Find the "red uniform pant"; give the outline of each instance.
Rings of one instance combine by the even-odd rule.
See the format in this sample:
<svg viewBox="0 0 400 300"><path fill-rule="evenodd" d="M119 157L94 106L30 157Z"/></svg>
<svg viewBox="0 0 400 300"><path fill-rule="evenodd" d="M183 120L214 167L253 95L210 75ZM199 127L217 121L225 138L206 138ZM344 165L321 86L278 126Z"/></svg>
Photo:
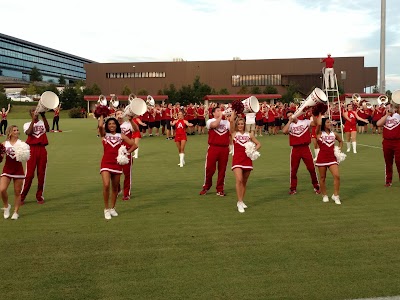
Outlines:
<svg viewBox="0 0 400 300"><path fill-rule="evenodd" d="M132 162L131 153L129 156L129 163L125 165L122 166L124 176L123 189L123 197L130 197L131 191L131 172Z"/></svg>
<svg viewBox="0 0 400 300"><path fill-rule="evenodd" d="M47 164L47 151L44 145L30 145L30 158L27 162L26 167L26 172L25 170L26 175L23 186L21 194L21 201L24 201L29 191L34 177L35 169L37 169L38 184L38 188L36 194L36 198L38 202L44 200L43 194L44 190L46 172Z"/></svg>
<svg viewBox="0 0 400 300"><path fill-rule="evenodd" d="M314 188L319 189L319 184L315 170L313 158L310 149L308 145L298 145L292 147L290 159L290 190L296 190L297 186L297 173L301 159L305 162L306 167L310 174L311 180Z"/></svg>
<svg viewBox="0 0 400 300"><path fill-rule="evenodd" d="M383 147L383 151L385 163L385 177L386 183L392 183L393 171L393 162L395 161L399 175L400 178L400 139L388 140L390 139L384 139L382 143Z"/></svg>
<svg viewBox="0 0 400 300"><path fill-rule="evenodd" d="M209 145L206 158L205 169L205 180L203 185L203 189L208 190L212 187L212 178L215 172L217 167L218 162L218 175L217 184L216 188L217 192L222 192L224 189L224 184L226 169L228 161L229 153L229 147L227 146L219 147L221 146L215 146Z"/></svg>

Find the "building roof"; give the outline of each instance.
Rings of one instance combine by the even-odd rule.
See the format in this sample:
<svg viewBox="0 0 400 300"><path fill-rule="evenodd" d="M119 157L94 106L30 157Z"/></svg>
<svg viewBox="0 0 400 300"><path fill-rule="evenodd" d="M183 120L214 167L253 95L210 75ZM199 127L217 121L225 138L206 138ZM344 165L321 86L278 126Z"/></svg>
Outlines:
<svg viewBox="0 0 400 300"><path fill-rule="evenodd" d="M8 40L13 41L24 44L28 46L39 48L58 54L66 56L80 60L84 61L86 63L95 63L97 62L84 58L71 54L64 52L51 48L41 45L27 41L10 36L0 33L0 38L3 38Z"/></svg>

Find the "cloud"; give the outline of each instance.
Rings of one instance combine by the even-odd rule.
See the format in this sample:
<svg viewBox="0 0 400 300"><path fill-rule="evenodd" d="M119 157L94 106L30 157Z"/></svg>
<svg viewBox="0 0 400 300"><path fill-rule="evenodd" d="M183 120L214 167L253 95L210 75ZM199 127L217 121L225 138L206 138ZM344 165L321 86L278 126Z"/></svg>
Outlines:
<svg viewBox="0 0 400 300"><path fill-rule="evenodd" d="M2 26L3 33L100 62L143 61L170 61L177 56L187 60L229 60L236 56L242 59L261 59L315 57L325 56L328 52L335 56L365 56L366 66L379 66L380 30L380 2L375 0L241 0L207 0L131 1L115 0L111 3L70 0L67 5L58 7L59 13L54 13L54 2L49 0L38 0L26 2L9 1L2 4L3 17L2 24L13 24L8 26ZM400 7L395 0L387 0L387 30L386 37L387 43L386 72L391 75L390 82L397 83L391 79L400 76L394 66L399 64L399 58L395 51L400 43ZM32 16L37 16L32 23Z"/></svg>

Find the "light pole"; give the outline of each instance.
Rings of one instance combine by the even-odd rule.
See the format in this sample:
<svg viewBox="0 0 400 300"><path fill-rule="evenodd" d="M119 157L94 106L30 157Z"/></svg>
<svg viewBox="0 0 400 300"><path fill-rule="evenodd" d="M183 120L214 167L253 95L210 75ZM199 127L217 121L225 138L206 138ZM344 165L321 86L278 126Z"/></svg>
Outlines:
<svg viewBox="0 0 400 300"><path fill-rule="evenodd" d="M385 88L386 90L385 83L386 85L385 78L385 38L386 10L386 0L381 0L381 30L380 35L381 33L380 42L380 81L379 88L381 93L385 95Z"/></svg>
<svg viewBox="0 0 400 300"><path fill-rule="evenodd" d="M133 65L133 71L134 69L133 76L133 93L136 94L135 89L135 80L136 74L135 69L135 65Z"/></svg>

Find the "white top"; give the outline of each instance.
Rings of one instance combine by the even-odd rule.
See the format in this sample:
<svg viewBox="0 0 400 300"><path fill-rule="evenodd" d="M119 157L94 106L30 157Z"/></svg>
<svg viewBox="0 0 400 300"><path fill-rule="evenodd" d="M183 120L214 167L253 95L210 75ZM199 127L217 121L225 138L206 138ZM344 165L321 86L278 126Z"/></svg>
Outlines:
<svg viewBox="0 0 400 300"><path fill-rule="evenodd" d="M247 113L246 116L246 124L255 124L256 114L257 113Z"/></svg>

